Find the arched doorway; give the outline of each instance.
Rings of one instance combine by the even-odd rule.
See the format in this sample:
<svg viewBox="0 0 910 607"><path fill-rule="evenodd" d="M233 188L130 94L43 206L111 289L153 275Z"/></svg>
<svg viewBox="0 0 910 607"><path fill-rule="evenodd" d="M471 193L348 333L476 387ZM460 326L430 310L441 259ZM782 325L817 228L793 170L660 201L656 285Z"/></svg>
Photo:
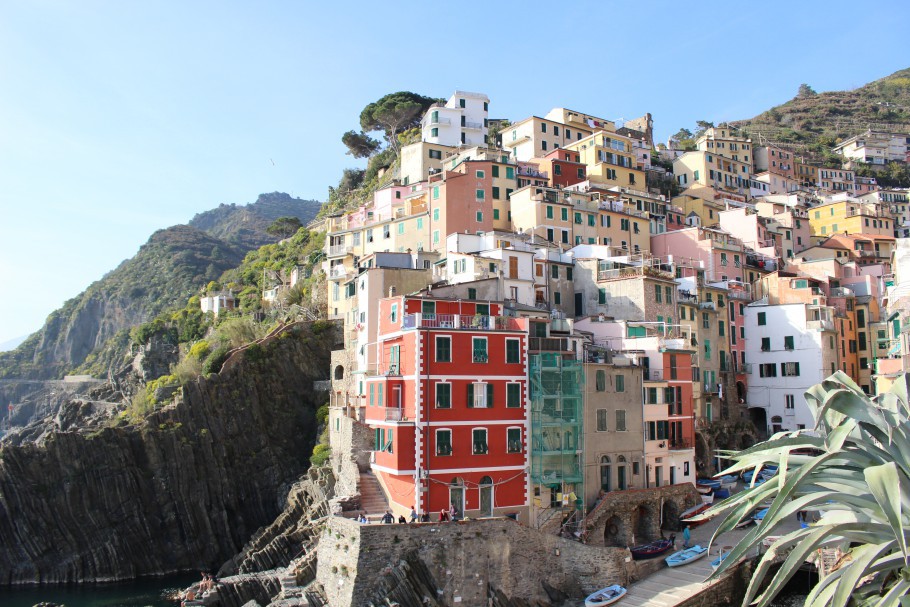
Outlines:
<svg viewBox="0 0 910 607"><path fill-rule="evenodd" d="M763 435L767 432L768 425L767 421L767 413L765 409L761 407L751 407L749 410L750 419L759 432Z"/></svg>
<svg viewBox="0 0 910 607"><path fill-rule="evenodd" d="M482 517L493 517L494 499L494 487L492 478L488 476L484 476L480 481L479 489L480 515Z"/></svg>
<svg viewBox="0 0 910 607"><path fill-rule="evenodd" d="M746 394L746 389L744 384L741 380L736 382L737 397L737 401L742 404L746 403L745 402Z"/></svg>
<svg viewBox="0 0 910 607"><path fill-rule="evenodd" d="M342 365L337 365L334 370L334 379L337 380L342 380L344 377L344 369Z"/></svg>
<svg viewBox="0 0 910 607"><path fill-rule="evenodd" d="M633 541L637 544L645 543L651 540L654 535L656 526L653 520L654 514L648 506L641 505L637 508L636 515L633 527L634 529L634 536Z"/></svg>
<svg viewBox="0 0 910 607"><path fill-rule="evenodd" d="M662 521L661 528L670 531L679 531L679 520L680 510L676 503L672 500L667 499L664 503L662 509Z"/></svg>
<svg viewBox="0 0 910 607"><path fill-rule="evenodd" d="M619 490L623 490L627 489L627 473L626 458L620 454L617 459L617 486Z"/></svg>
<svg viewBox="0 0 910 607"><path fill-rule="evenodd" d="M610 492L612 487L611 482L611 472L612 470L610 457L605 455L601 457L600 467L601 489L606 492Z"/></svg>
<svg viewBox="0 0 910 607"><path fill-rule="evenodd" d="M607 520L604 527L604 546L623 546L626 544L626 540L624 526L622 521L618 516L614 515Z"/></svg>
<svg viewBox="0 0 910 607"><path fill-rule="evenodd" d="M456 512L456 516L464 517L465 505L465 489L463 479L459 477L452 478L449 488L449 503L455 506Z"/></svg>

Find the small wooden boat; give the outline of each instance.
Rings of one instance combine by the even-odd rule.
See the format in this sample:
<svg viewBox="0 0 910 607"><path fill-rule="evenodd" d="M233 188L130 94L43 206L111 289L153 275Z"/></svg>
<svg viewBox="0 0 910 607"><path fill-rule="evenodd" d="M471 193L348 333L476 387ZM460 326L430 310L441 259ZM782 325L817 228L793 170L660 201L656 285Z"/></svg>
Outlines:
<svg viewBox="0 0 910 607"><path fill-rule="evenodd" d="M702 513L709 509L710 505L711 504L703 503L692 507L683 512L679 517L680 523L684 528L687 525L693 527L703 524L707 520L692 521L691 519L697 515Z"/></svg>
<svg viewBox="0 0 910 607"><path fill-rule="evenodd" d="M653 558L661 555L667 552L673 548L674 542L668 539L655 541L651 543L630 548L630 551L634 560L643 560Z"/></svg>
<svg viewBox="0 0 910 607"><path fill-rule="evenodd" d="M704 557L708 553L708 549L699 545L696 545L677 552L665 558L665 561L668 567L676 567L684 565Z"/></svg>
<svg viewBox="0 0 910 607"><path fill-rule="evenodd" d="M713 571L716 571L724 560L729 556L730 552L724 552L722 551L718 557L711 561L711 566Z"/></svg>
<svg viewBox="0 0 910 607"><path fill-rule="evenodd" d="M704 504L708 504L708 505L712 504L715 498L716 494L716 492L714 493L705 494L701 495L702 503Z"/></svg>
<svg viewBox="0 0 910 607"><path fill-rule="evenodd" d="M751 525L755 523L754 519L750 517L741 521L737 524L736 524L734 528L737 529L741 529Z"/></svg>
<svg viewBox="0 0 910 607"><path fill-rule="evenodd" d="M697 492L703 495L712 493L715 489L713 487L705 485L696 485L696 488Z"/></svg>
<svg viewBox="0 0 910 607"><path fill-rule="evenodd" d="M721 481L716 479L698 479L696 482L696 486L709 487L713 489L721 488Z"/></svg>
<svg viewBox="0 0 910 607"><path fill-rule="evenodd" d="M724 499L729 498L731 494L730 490L726 489L719 489L714 492L714 499Z"/></svg>
<svg viewBox="0 0 910 607"><path fill-rule="evenodd" d="M760 524L769 511L769 508L764 508L755 513L752 517L756 524Z"/></svg>
<svg viewBox="0 0 910 607"><path fill-rule="evenodd" d="M588 596L585 600L585 607L601 607L613 604L622 598L627 592L626 588L619 585L613 585L597 591Z"/></svg>

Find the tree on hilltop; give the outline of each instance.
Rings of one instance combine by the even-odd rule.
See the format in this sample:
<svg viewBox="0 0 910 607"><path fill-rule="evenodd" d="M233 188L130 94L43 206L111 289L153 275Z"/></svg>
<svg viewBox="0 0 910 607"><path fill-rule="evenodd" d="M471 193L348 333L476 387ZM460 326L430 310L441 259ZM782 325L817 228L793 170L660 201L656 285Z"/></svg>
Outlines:
<svg viewBox="0 0 910 607"><path fill-rule="evenodd" d="M812 87L805 83L804 83L799 86L797 98L805 98L815 96L818 94Z"/></svg>
<svg viewBox="0 0 910 607"><path fill-rule="evenodd" d="M265 231L269 234L283 239L294 235L302 227L302 223L298 217L280 217L273 222Z"/></svg>
<svg viewBox="0 0 910 607"><path fill-rule="evenodd" d="M343 144L349 149L347 153L357 158L369 158L380 146L380 142L370 137L363 132L358 133L352 129L343 134L342 139Z"/></svg>
<svg viewBox="0 0 910 607"><path fill-rule="evenodd" d="M360 124L364 134L374 131L381 131L389 147L397 154L399 149L398 134L405 130L419 126L421 116L430 106L440 101L436 98L426 97L412 92L403 91L388 94L376 101L365 106L360 115Z"/></svg>

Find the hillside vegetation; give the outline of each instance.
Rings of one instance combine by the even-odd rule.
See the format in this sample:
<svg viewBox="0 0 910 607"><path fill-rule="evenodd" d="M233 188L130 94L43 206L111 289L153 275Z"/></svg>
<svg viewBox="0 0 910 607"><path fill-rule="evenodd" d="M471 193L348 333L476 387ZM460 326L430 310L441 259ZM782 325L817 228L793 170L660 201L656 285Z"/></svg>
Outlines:
<svg viewBox="0 0 910 607"><path fill-rule="evenodd" d="M817 93L804 84L794 98L751 119L731 122L731 126L739 127L756 139L759 134L774 141L802 144L811 147L819 143L828 148L840 141L869 129L910 133L910 67L853 90Z"/></svg>

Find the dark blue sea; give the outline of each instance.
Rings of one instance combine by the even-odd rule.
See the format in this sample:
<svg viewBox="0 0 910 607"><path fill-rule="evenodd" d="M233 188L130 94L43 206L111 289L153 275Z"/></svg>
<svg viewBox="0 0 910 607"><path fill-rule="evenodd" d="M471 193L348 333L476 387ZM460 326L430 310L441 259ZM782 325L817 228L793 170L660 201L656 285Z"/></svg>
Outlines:
<svg viewBox="0 0 910 607"><path fill-rule="evenodd" d="M50 602L69 607L173 607L178 604L168 598L176 591L184 589L192 583L197 581L200 577L196 574L158 578L151 578L124 583L96 585L38 586L10 589L0 588L0 607L30 607L41 602Z"/></svg>

